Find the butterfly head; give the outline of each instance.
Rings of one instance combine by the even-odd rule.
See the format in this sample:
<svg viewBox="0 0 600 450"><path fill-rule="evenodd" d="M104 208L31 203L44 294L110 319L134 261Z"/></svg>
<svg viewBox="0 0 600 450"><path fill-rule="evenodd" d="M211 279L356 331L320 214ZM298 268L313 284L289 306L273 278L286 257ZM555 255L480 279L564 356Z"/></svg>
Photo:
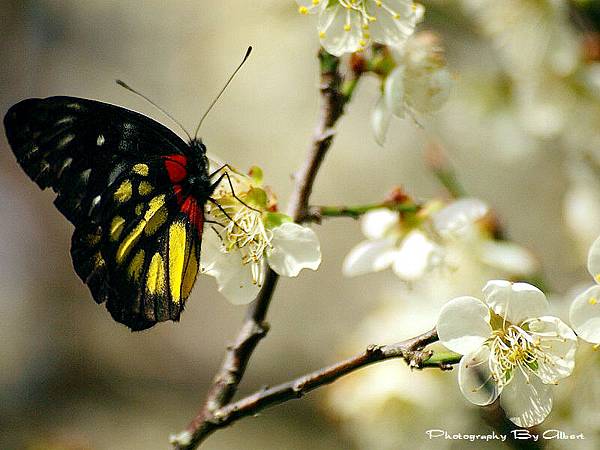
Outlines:
<svg viewBox="0 0 600 450"><path fill-rule="evenodd" d="M194 154L201 156L205 156L207 151L206 147L203 143L201 138L199 138L195 137L190 140L189 145L192 149L194 152Z"/></svg>

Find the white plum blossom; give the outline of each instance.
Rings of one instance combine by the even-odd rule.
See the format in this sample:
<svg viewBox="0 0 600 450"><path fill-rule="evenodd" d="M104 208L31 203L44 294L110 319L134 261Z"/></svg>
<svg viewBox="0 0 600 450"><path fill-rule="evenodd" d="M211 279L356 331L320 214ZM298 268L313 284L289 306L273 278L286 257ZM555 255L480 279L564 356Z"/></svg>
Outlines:
<svg viewBox="0 0 600 450"><path fill-rule="evenodd" d="M536 270L537 264L533 257L524 248L509 242L495 240L477 224L489 213L489 207L481 200L463 197L434 212L428 212L426 207L419 213L403 216L387 209L378 209L365 214L361 223L363 233L368 239L360 243L351 250L345 259L343 267L344 275L355 276L391 268L400 279L406 282L415 282L436 269L446 267L452 269L461 263L455 260L463 258L467 249L471 258L509 274L530 274Z"/></svg>
<svg viewBox="0 0 600 450"><path fill-rule="evenodd" d="M440 342L450 350L464 355L459 365L458 381L461 391L467 400L481 406L490 404L500 397L500 403L510 420L520 427L530 427L541 423L550 413L553 403L551 386L572 373L577 343L576 333L558 318L547 315L549 307L546 297L538 288L526 283L513 283L502 280L488 281L483 290L483 302L476 298L467 296L455 298L443 306L438 319L437 328Z"/></svg>
<svg viewBox="0 0 600 450"><path fill-rule="evenodd" d="M262 175L259 168L253 168L253 179L234 172L229 172L233 184L235 196L226 182L213 193L215 204L207 203L208 218L216 223L205 230L202 249L201 272L216 278L219 291L230 301L235 304L245 304L254 300L263 282L268 266L281 276L296 277L303 268L317 270L321 261L320 245L314 230L292 222L290 217L274 211L274 197L266 190L260 187Z"/></svg>
<svg viewBox="0 0 600 450"><path fill-rule="evenodd" d="M371 120L376 140L379 144L383 144L392 116L403 118L407 115L414 119L417 114L430 114L440 109L448 99L453 84L450 72L447 68L442 48L438 38L434 33L424 32L416 35L401 49L396 52L397 66L385 79L381 96L373 112Z"/></svg>
<svg viewBox="0 0 600 450"><path fill-rule="evenodd" d="M373 41L383 44L396 47L402 46L413 33L416 24L423 13L423 7L408 0L297 0L300 14L318 14L318 31L321 44L326 51L333 55L337 56L362 50Z"/></svg>
<svg viewBox="0 0 600 450"><path fill-rule="evenodd" d="M575 298L570 308L570 322L574 329L581 338L591 343L600 344L600 237L598 237L591 246L588 255L588 270L597 284L589 288Z"/></svg>

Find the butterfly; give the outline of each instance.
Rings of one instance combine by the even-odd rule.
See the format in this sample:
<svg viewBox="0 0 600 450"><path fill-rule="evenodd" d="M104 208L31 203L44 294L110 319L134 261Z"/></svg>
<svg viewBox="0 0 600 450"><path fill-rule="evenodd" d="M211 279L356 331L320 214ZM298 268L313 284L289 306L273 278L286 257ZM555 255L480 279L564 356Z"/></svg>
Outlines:
<svg viewBox="0 0 600 450"><path fill-rule="evenodd" d="M83 98L59 96L42 99L34 98L24 100L11 107L3 120L8 141L20 165L29 177L42 189L51 188L58 194L53 204L75 227L71 244L71 256L76 273L89 288L96 302L105 306L115 320L127 326L133 331L143 330L165 320L178 321L195 282L199 267L206 203L223 178L223 173L215 180L222 168L210 173L205 145L196 136L185 141L168 128L148 117L122 107ZM218 98L250 54L251 48L219 94Z"/></svg>
<svg viewBox="0 0 600 450"><path fill-rule="evenodd" d="M161 321L178 320L195 281L198 270L204 221L204 204L214 189L205 147L200 140L184 141L172 131L152 119L130 110L96 101L71 97L51 97L44 99L27 99L11 107L4 119L7 138L19 163L29 177L43 189L50 187L58 194L54 202L57 208L75 227L71 245L71 254L75 271L88 286L96 302L105 304L114 319L137 331L148 328Z"/></svg>

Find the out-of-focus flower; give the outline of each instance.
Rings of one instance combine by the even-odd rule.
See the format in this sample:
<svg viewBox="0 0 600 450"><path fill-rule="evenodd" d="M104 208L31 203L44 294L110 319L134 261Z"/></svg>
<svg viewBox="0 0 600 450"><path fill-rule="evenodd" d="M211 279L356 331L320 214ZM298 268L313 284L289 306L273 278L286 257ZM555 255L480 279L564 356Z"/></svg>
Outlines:
<svg viewBox="0 0 600 450"><path fill-rule="evenodd" d="M568 161L570 184L568 189L565 193L563 201L563 207L565 222L577 246L578 255L585 258L589 252L590 246L600 234L600 183L597 178L594 168L590 166L589 161ZM592 164L596 164L595 160Z"/></svg>
<svg viewBox="0 0 600 450"><path fill-rule="evenodd" d="M418 114L428 114L436 111L442 107L449 97L452 81L450 73L447 69L442 47L437 36L429 32L423 32L413 37L404 48L398 51L397 59L398 63L396 67L385 79L381 96L372 115L372 125L377 142L383 144L392 115L403 119L407 114L413 118Z"/></svg>
<svg viewBox="0 0 600 450"><path fill-rule="evenodd" d="M440 267L447 267L451 269L461 264L460 259L468 253L482 264L497 268L509 274L530 274L536 270L537 265L533 257L522 247L505 241L496 241L484 230L476 224L489 213L488 205L477 199L464 198L453 202L434 212L428 212L427 207L419 213L404 216L386 209L377 210L367 213L361 223L363 232L368 239L360 243L350 251L344 262L343 271L346 276L354 276L382 270L390 267L401 280L409 282L416 281Z"/></svg>
<svg viewBox="0 0 600 450"><path fill-rule="evenodd" d="M501 404L508 417L518 426L529 427L541 423L550 413L552 406L552 394L549 386L572 374L577 343L576 335L566 324L556 317L546 315L549 307L546 297L539 289L526 283L512 283L501 280L494 280L487 283L483 290L484 303L475 297L457 297L443 306L438 319L437 328L441 343L451 350L464 355L459 365L458 382L463 395L471 402L477 405L489 405L500 396Z"/></svg>
<svg viewBox="0 0 600 450"><path fill-rule="evenodd" d="M212 194L216 203L207 203L207 212L211 220L218 223L210 230L206 230L204 235L201 268L202 272L216 278L221 293L234 304L250 303L256 296L263 282L267 265L281 276L296 277L303 268L315 270L319 267L321 259L320 245L316 234L309 228L293 223L289 216L276 212L276 198L266 189L262 188L262 172L256 167L251 170L252 177L248 177L234 172L228 172L232 181L234 193L226 182Z"/></svg>
<svg viewBox="0 0 600 450"><path fill-rule="evenodd" d="M401 47L413 33L417 22L423 14L423 7L408 0L297 0L299 7L299 12L303 14L319 14L318 29L321 44L326 51L335 56L340 56L345 53L351 53L362 50L373 41L383 44L396 47Z"/></svg>
<svg viewBox="0 0 600 450"><path fill-rule="evenodd" d="M547 69L560 76L565 76L573 72L577 65L579 54L579 44L575 33L569 25L569 8L567 2L548 0L506 0L499 2L495 0L462 0L465 10L472 15L482 32L491 39L505 68L512 75L520 79L527 79Z"/></svg>
<svg viewBox="0 0 600 450"><path fill-rule="evenodd" d="M570 322L574 329L581 338L591 343L600 344L600 237L598 237L591 246L588 255L588 270L597 284L589 288L575 298L570 308Z"/></svg>

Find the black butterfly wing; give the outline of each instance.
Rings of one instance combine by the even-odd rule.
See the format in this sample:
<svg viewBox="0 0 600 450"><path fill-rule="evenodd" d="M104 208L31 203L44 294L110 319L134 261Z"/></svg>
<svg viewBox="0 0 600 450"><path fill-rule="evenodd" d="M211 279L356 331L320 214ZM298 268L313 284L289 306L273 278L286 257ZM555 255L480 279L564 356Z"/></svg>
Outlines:
<svg viewBox="0 0 600 450"><path fill-rule="evenodd" d="M141 114L115 106L91 100L68 97L51 97L46 99L27 99L13 106L5 116L4 122L8 140L22 168L43 189L51 186L58 195L54 204L75 226L71 251L76 272L89 287L97 303L104 302L115 319L135 330L147 328L162 320L177 320L196 276L200 249L203 215L202 206L195 203L184 212L162 162L163 155L187 153L189 146L169 129ZM150 214L151 203L154 198L154 206L162 199L162 206ZM115 218L122 219L117 235Z"/></svg>
<svg viewBox="0 0 600 450"><path fill-rule="evenodd" d="M115 320L125 324L134 330L149 328L159 321L178 320L195 281L199 263L203 222L203 209L191 196L186 203L176 189L169 186L168 176L160 159L144 163L137 163L126 168L103 194L99 223L77 228L73 236L71 253L77 273L88 285L97 303L106 302L106 306Z"/></svg>
<svg viewBox="0 0 600 450"><path fill-rule="evenodd" d="M118 175L126 163L173 153L185 154L189 146L172 131L155 121L141 114L116 106L92 100L70 97L51 97L44 99L27 99L11 107L4 118L4 123L8 140L22 169L43 189L51 186L58 195L54 204L75 226L88 222L97 198Z"/></svg>

